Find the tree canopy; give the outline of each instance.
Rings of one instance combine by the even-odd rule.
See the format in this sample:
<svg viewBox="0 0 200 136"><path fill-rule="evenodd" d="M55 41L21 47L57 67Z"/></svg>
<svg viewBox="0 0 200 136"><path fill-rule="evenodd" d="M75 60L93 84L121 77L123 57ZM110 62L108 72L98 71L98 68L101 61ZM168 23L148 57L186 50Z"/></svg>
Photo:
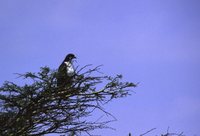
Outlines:
<svg viewBox="0 0 200 136"><path fill-rule="evenodd" d="M112 117L113 116L102 107L112 100L130 95L133 87L137 87L135 83L129 82L122 82L122 75L117 75L113 77L105 75L100 72L100 67L94 67L87 65L81 68L76 68L76 74L72 77L71 84L64 87L58 87L56 84L56 80L57 70L53 70L48 67L42 67L38 73L28 72L24 74L18 74L18 76L27 82L23 85L18 85L12 82L6 81L0 88L0 123L0 131L0 135L19 136L38 136L46 134L55 133L73 135L79 135L83 133L90 135L90 131L97 129L107 128L109 122L113 120L101 121L101 119L93 121L89 121L88 118L93 112L97 110Z"/></svg>

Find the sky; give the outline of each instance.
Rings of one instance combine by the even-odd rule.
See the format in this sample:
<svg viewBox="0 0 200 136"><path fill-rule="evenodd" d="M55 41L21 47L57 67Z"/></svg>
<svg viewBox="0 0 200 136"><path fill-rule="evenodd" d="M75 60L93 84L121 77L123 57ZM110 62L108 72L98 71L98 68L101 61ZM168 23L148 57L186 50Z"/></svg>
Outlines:
<svg viewBox="0 0 200 136"><path fill-rule="evenodd" d="M143 133L152 128L158 128L148 135L154 135L166 132L169 126L171 132L183 132L188 136L200 136L200 55L200 0L27 0L0 0L0 86L6 80L18 82L16 76L12 73L37 72L41 66L48 66L55 70L58 67L68 53L74 53L77 57L77 65L83 66L87 64L99 65L103 64L102 71L108 75L122 74L124 77L124 81L140 82L139 86L133 90L136 92L126 98L116 100L105 106L106 110L112 113L118 120L109 125L117 130L99 130L94 133L104 136L127 136L129 132L135 135Z"/></svg>

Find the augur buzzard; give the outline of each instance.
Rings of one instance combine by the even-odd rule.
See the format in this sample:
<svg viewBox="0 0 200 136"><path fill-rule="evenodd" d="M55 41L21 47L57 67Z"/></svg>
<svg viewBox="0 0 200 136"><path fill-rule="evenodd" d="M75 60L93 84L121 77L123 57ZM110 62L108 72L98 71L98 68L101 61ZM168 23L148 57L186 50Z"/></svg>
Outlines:
<svg viewBox="0 0 200 136"><path fill-rule="evenodd" d="M70 84L71 80L75 73L75 70L73 64L73 59L74 59L77 57L73 54L68 54L65 58L61 65L59 66L57 76L57 86L60 87L65 87L65 86Z"/></svg>

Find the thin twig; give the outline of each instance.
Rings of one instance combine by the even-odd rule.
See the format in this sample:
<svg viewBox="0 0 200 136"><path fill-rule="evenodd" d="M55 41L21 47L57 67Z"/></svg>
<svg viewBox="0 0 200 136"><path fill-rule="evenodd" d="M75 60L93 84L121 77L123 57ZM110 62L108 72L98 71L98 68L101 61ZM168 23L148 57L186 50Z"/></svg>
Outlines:
<svg viewBox="0 0 200 136"><path fill-rule="evenodd" d="M157 128L153 128L144 133L139 136L143 136L146 135L146 134L151 132L152 131L156 129Z"/></svg>

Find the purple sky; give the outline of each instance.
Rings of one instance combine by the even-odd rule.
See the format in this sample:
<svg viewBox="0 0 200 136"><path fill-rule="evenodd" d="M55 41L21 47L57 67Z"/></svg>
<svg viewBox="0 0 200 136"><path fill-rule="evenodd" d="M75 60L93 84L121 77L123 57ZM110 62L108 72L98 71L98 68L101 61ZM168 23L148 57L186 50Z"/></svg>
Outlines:
<svg viewBox="0 0 200 136"><path fill-rule="evenodd" d="M118 120L110 125L118 130L108 130L96 131L103 136L125 136L130 132L136 135L140 134L152 128L158 128L149 135L159 134L166 131L169 125L171 131L179 132L183 131L187 136L200 136L200 34L200 0L87 0L7 0L0 0L0 60L1 64L0 69L0 85L6 80L14 81L17 80L13 73L22 73L30 71L39 71L39 67L44 66L49 66L54 69L57 68L66 55L71 52L76 54L78 58L77 63L82 66L86 64L103 65L102 71L108 75L123 74L126 81L140 82L140 86L135 89L136 93L129 97L115 101L106 106L106 109L115 115Z"/></svg>

